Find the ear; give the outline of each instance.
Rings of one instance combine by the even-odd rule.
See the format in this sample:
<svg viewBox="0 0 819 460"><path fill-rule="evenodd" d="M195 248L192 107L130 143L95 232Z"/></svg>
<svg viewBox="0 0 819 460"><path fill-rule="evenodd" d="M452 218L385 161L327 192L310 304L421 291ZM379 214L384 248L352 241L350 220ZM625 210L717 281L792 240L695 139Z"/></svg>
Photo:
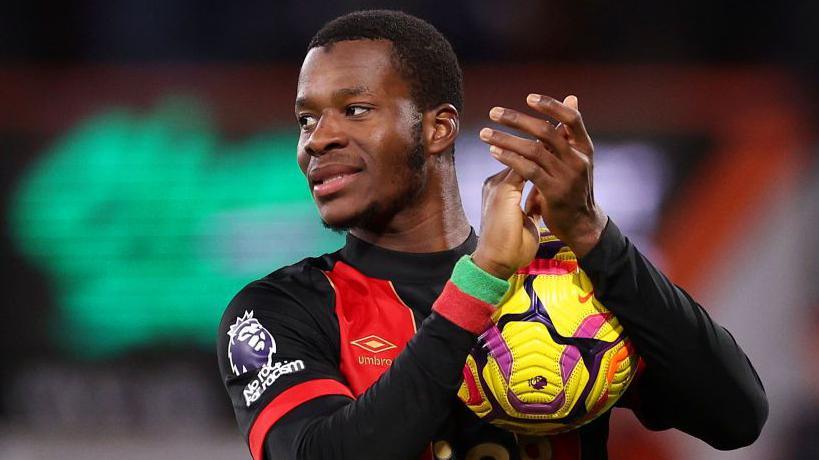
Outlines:
<svg viewBox="0 0 819 460"><path fill-rule="evenodd" d="M423 133L428 152L432 155L439 155L450 150L454 144L459 132L459 114L456 108L451 104L442 104L425 112L423 120Z"/></svg>

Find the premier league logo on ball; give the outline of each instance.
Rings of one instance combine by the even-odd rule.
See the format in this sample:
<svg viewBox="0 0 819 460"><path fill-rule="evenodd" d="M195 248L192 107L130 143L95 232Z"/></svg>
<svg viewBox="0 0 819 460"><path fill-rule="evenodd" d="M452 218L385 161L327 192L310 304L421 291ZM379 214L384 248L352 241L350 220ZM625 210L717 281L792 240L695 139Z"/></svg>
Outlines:
<svg viewBox="0 0 819 460"><path fill-rule="evenodd" d="M276 351L275 341L268 331L253 317L254 311L245 311L244 316L238 317L227 333L230 339L228 345L228 355L232 371L238 376L252 370L271 365L273 355Z"/></svg>

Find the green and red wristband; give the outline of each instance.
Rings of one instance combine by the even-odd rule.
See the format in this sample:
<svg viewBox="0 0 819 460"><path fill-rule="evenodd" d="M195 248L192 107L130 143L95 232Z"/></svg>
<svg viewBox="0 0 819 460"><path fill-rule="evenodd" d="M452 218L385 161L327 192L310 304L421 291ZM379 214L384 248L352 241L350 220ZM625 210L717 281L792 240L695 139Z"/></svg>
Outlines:
<svg viewBox="0 0 819 460"><path fill-rule="evenodd" d="M463 256L455 265L451 278L446 284L442 293L434 303L433 310L458 326L475 334L483 333L491 322L491 315L509 287L508 281L496 277L483 270L474 263L470 256Z"/></svg>

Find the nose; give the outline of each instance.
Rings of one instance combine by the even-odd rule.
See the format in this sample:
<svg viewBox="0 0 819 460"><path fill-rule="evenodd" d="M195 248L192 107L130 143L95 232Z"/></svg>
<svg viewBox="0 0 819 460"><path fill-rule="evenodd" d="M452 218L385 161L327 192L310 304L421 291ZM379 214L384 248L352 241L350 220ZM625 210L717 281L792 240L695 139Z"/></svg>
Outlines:
<svg viewBox="0 0 819 460"><path fill-rule="evenodd" d="M348 141L347 137L341 126L340 122L334 114L327 113L321 116L304 146L305 152L311 156L318 157L334 149L342 148L346 146Z"/></svg>

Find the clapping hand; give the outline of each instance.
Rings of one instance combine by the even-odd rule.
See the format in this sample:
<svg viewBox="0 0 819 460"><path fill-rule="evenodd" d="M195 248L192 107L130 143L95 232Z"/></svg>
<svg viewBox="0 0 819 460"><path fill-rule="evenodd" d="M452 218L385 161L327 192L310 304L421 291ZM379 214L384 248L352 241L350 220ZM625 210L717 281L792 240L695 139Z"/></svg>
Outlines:
<svg viewBox="0 0 819 460"><path fill-rule="evenodd" d="M541 216L551 231L580 257L591 250L598 241L608 218L594 200L593 187L593 144L584 125L575 96L569 96L562 102L547 96L531 94L526 99L527 105L536 111L559 121L557 127L545 119L528 115L512 109L495 107L490 111L490 119L498 123L534 137L530 139L485 127L480 133L481 140L489 144L491 155L522 178L535 184L532 193L526 200L526 214L530 217Z"/></svg>

